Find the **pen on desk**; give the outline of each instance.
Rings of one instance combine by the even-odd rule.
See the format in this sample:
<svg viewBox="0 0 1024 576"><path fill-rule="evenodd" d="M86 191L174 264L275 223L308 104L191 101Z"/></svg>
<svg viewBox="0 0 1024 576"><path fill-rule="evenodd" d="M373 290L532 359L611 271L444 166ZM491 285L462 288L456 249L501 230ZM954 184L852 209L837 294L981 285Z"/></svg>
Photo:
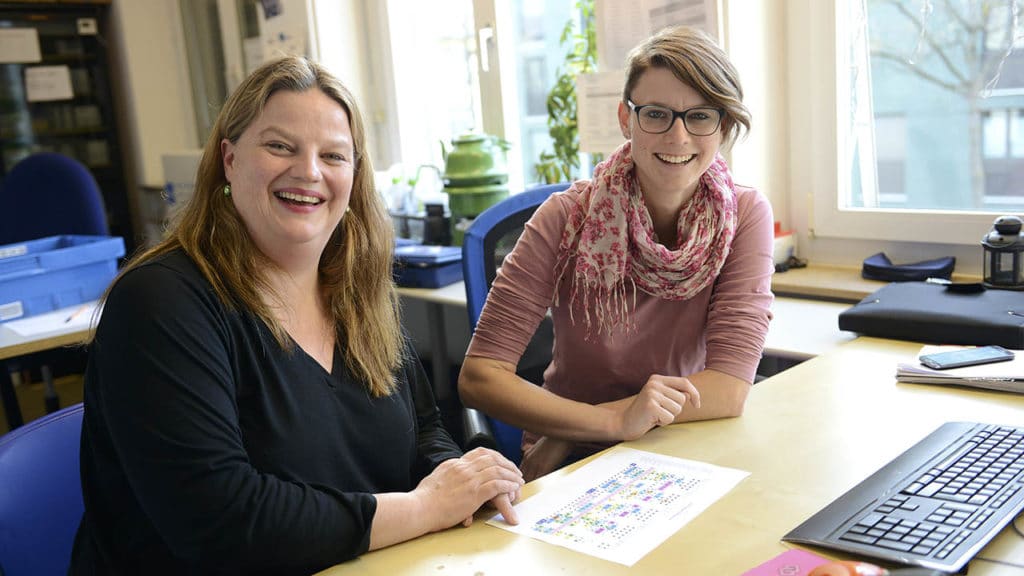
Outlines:
<svg viewBox="0 0 1024 576"><path fill-rule="evenodd" d="M79 307L68 316L64 321L64 323L69 323L82 313L88 309L88 305L84 305Z"/></svg>

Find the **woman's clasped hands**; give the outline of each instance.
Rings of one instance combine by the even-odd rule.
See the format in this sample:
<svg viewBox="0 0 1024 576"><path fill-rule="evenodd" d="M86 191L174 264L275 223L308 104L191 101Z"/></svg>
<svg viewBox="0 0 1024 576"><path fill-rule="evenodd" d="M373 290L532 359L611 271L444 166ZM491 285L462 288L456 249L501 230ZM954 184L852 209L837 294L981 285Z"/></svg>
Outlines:
<svg viewBox="0 0 1024 576"><path fill-rule="evenodd" d="M515 465L497 452L484 448L476 448L460 458L444 461L429 475L423 479L412 493L418 499L420 510L432 515L430 531L444 530L461 522L465 526L471 525L474 513L485 503L490 502L509 524L518 524L518 517L512 505L520 498L520 490L524 482L522 474Z"/></svg>
<svg viewBox="0 0 1024 576"><path fill-rule="evenodd" d="M693 408L700 408L700 394L691 381L684 377L676 377L653 374L648 379L638 394L617 401L603 404L612 410L616 417L614 424L620 439L626 441L639 438L654 427L671 425L687 405Z"/></svg>

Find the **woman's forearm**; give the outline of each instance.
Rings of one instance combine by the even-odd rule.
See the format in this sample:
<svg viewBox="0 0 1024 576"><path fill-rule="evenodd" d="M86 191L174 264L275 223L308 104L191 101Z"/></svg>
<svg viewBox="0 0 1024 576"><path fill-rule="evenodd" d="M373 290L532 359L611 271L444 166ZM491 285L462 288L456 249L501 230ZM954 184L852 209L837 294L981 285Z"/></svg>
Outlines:
<svg viewBox="0 0 1024 576"><path fill-rule="evenodd" d="M515 367L507 363L480 357L466 357L458 382L460 396L464 405L479 409L500 420L537 434L573 441L621 441L614 423L614 416L608 408L571 400L552 393L515 375Z"/></svg>
<svg viewBox="0 0 1024 576"><path fill-rule="evenodd" d="M385 493L376 495L377 506L370 532L370 539L369 550L374 550L412 539L432 531L432 519L421 508L419 500L411 493Z"/></svg>
<svg viewBox="0 0 1024 576"><path fill-rule="evenodd" d="M707 369L687 377L700 393L700 407L694 407L689 405L679 413L673 423L742 416L746 398L751 388L751 384L739 378L717 371Z"/></svg>

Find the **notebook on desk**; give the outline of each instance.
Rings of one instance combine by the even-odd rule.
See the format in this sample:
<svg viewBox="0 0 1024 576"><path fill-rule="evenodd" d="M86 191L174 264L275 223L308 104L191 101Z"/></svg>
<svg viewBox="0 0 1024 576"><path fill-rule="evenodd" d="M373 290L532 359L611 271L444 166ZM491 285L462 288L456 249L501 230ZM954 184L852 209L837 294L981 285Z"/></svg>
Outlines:
<svg viewBox="0 0 1024 576"><path fill-rule="evenodd" d="M891 562L953 572L958 571L1024 508L1024 428L965 422L951 422L945 424L784 536L784 541L818 546Z"/></svg>
<svg viewBox="0 0 1024 576"><path fill-rule="evenodd" d="M1024 394L1024 354L1019 354L1009 361L940 370L931 369L916 361L897 363L896 377L897 381L903 383L969 387L1020 393ZM961 349L961 347L945 346L923 346L917 356Z"/></svg>

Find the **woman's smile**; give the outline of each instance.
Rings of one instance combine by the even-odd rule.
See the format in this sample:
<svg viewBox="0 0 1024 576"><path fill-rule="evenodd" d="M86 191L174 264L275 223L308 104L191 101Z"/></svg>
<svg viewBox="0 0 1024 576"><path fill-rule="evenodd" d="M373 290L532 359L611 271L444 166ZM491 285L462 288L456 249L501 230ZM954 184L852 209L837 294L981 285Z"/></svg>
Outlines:
<svg viewBox="0 0 1024 576"><path fill-rule="evenodd" d="M668 164L683 165L688 163L697 156L696 154L682 155L671 155L658 153L654 155L660 160Z"/></svg>

